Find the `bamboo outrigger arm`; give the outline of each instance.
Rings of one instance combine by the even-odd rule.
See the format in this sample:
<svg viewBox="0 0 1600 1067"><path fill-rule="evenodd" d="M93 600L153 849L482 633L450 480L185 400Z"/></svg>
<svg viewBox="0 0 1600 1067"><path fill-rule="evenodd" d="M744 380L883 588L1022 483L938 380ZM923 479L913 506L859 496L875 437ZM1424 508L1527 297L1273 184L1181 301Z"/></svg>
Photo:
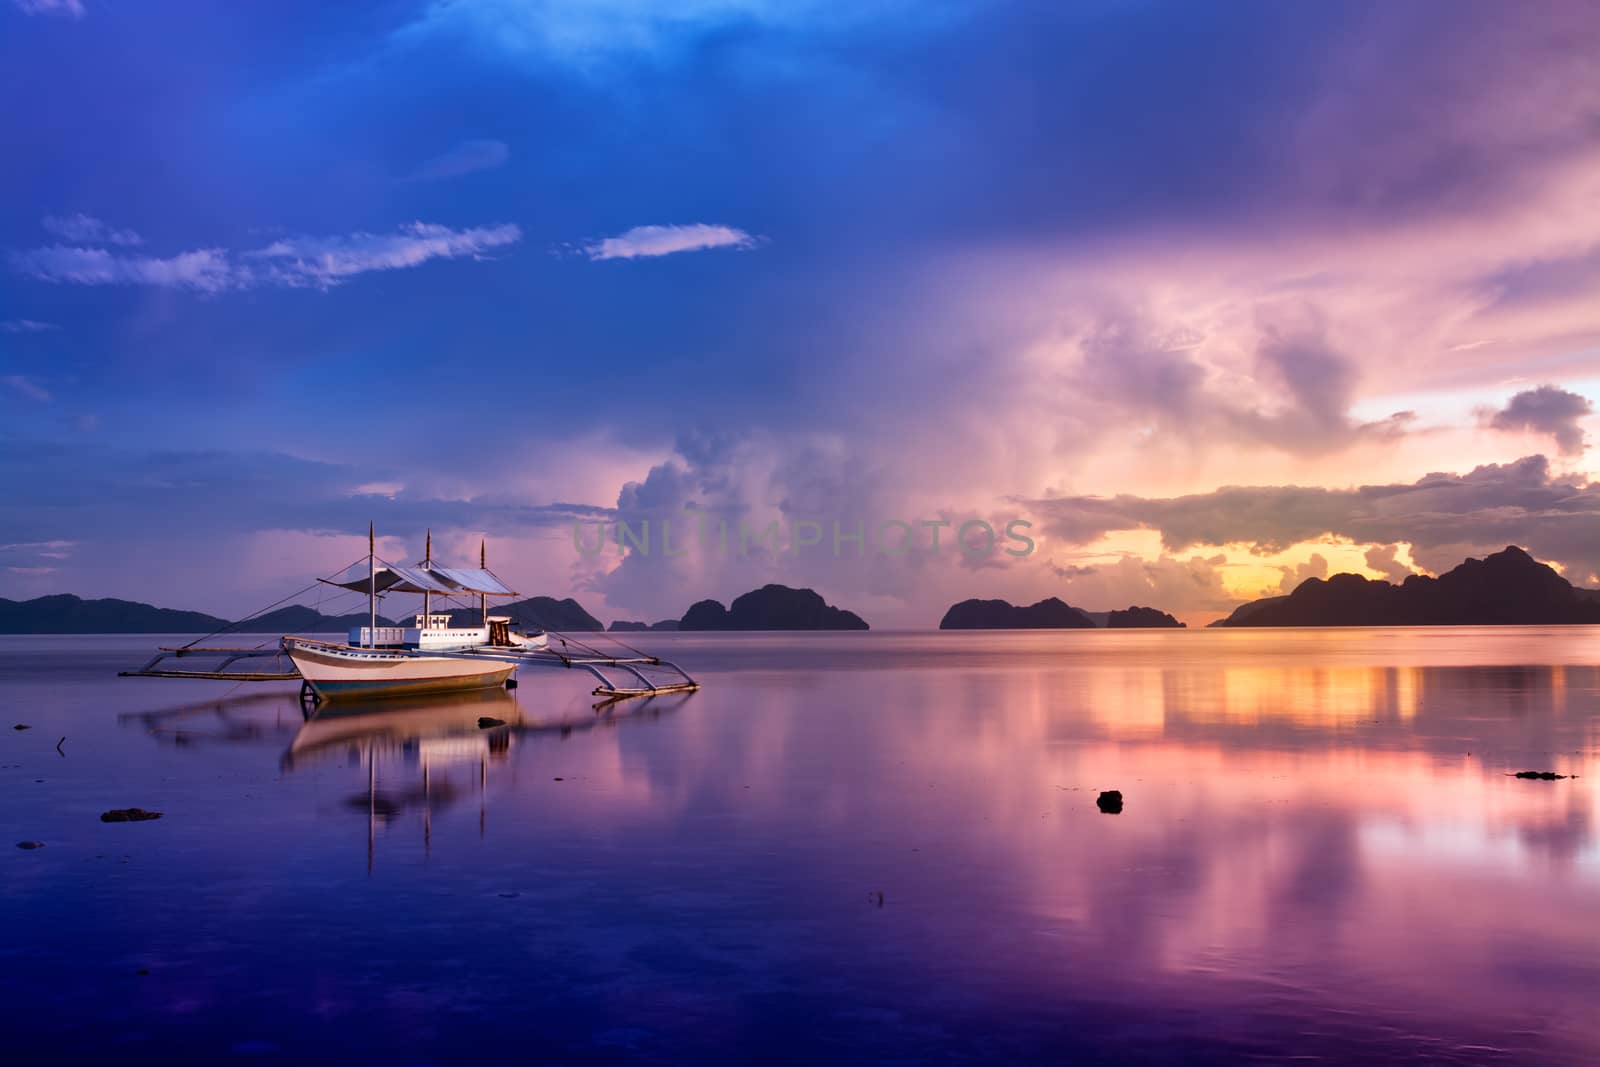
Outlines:
<svg viewBox="0 0 1600 1067"><path fill-rule="evenodd" d="M238 660L270 657L276 659L281 656L281 648L196 647L163 647L158 648L157 654L139 669L117 672L120 677L188 678L245 681L298 681L302 678L297 671L229 671L229 667ZM221 661L208 670L158 669L158 665L169 658L176 659L188 656L221 657Z"/></svg>
<svg viewBox="0 0 1600 1067"><path fill-rule="evenodd" d="M435 650L427 653L432 656L515 663L519 665L585 670L596 678L600 684L592 691L593 695L617 698L693 691L700 688L699 683L675 663L655 657L643 656L634 657L576 656L544 649L527 651L495 648L490 649L450 652ZM639 686L619 686L602 668L625 671L639 681Z"/></svg>

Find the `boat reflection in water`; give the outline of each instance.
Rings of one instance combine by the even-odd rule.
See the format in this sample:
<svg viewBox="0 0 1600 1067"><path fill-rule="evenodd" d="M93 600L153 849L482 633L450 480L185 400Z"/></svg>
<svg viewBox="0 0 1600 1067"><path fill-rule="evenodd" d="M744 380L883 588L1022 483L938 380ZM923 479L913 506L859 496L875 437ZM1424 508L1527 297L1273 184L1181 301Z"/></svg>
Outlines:
<svg viewBox="0 0 1600 1067"><path fill-rule="evenodd" d="M366 792L349 798L346 806L365 811L367 818L367 861L369 871L374 861L377 828L413 808L421 810L425 851L431 847L433 809L454 804L473 786L479 799L479 833L486 831L488 783L491 763L507 759L516 733L530 728L516 700L506 690L491 689L363 705L330 705L308 709L306 720L279 762L286 774L325 759L365 765L367 782ZM458 780L465 769L474 783L465 789Z"/></svg>
<svg viewBox="0 0 1600 1067"><path fill-rule="evenodd" d="M529 713L512 693L500 688L359 703L321 704L290 699L283 692L242 694L220 700L119 716L124 723L140 723L152 735L184 748L210 743L249 744L289 741L278 762L284 775L302 774L320 765L364 768L366 791L348 797L343 807L366 812L368 869L372 868L378 830L410 812L420 812L425 853L431 847L433 813L477 795L479 835L486 833L489 786L494 766L508 764L513 748L546 739L559 739L633 720L653 720L680 707L691 693L599 702L577 701L553 711Z"/></svg>

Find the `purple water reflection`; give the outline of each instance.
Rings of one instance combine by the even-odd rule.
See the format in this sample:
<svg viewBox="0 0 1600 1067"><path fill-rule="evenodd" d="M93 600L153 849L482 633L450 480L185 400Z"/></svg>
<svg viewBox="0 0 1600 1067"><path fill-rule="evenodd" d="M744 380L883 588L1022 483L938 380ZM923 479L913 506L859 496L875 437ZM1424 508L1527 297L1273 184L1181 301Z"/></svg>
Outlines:
<svg viewBox="0 0 1600 1067"><path fill-rule="evenodd" d="M1589 1007L1600 987L1600 873L1593 787L1600 631L1508 630L770 635L650 635L707 683L695 696L593 712L577 677L527 674L516 693L303 721L292 691L111 678L148 639L0 638L0 678L14 719L35 727L0 738L4 832L47 847L5 851L0 1009L6 1043L29 1057L323 1062L355 1056L425 1064L500 1052L523 1062L1234 1062L1306 1056L1322 1062L1590 1063L1600 1054L1600 1026ZM101 825L99 811L133 804L167 812L157 823ZM1093 799L1105 787L1125 792L1124 813L1100 815ZM1553 783L1510 778L1528 767L1581 776ZM480 732L480 714L509 724Z"/></svg>

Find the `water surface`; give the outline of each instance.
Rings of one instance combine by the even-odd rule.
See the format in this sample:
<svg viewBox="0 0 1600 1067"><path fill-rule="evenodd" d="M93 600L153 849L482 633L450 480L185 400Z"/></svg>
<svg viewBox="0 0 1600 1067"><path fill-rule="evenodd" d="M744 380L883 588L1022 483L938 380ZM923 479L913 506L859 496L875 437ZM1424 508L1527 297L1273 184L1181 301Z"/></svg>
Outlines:
<svg viewBox="0 0 1600 1067"><path fill-rule="evenodd" d="M0 833L0 1046L33 1060L445 1063L494 1053L547 1063L881 1063L1594 1062L1600 1058L1600 878L1594 782L1600 705L1600 629L626 635L697 673L703 692L594 710L579 674L525 671L517 691L303 718L293 687L117 678L156 638L0 637ZM99 812L131 805L165 812L159 822L101 824ZM1094 797L1114 787L1127 797L1122 815L1100 815ZM1525 768L1580 776L1555 783L1515 779Z"/></svg>

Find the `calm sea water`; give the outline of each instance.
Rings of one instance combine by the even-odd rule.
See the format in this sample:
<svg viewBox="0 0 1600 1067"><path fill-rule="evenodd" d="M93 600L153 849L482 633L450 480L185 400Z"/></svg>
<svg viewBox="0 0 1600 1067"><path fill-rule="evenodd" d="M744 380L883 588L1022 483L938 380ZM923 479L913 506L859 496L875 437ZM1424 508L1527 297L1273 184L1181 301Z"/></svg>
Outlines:
<svg viewBox="0 0 1600 1067"><path fill-rule="evenodd" d="M702 693L593 711L580 675L526 670L516 692L304 718L291 686L117 679L157 638L0 638L0 916L0 1047L7 1062L442 1063L504 1055L519 1063L1201 1063L1280 1062L1597 1063L1600 1053L1600 850L1597 841L1600 628L907 634L637 635L701 677ZM101 824L99 812L132 805L165 812L159 822ZM1094 796L1113 787L1126 795L1121 815L1101 815ZM1511 778L1525 768L1580 776L1555 782ZM480 732L480 714L511 725Z"/></svg>

